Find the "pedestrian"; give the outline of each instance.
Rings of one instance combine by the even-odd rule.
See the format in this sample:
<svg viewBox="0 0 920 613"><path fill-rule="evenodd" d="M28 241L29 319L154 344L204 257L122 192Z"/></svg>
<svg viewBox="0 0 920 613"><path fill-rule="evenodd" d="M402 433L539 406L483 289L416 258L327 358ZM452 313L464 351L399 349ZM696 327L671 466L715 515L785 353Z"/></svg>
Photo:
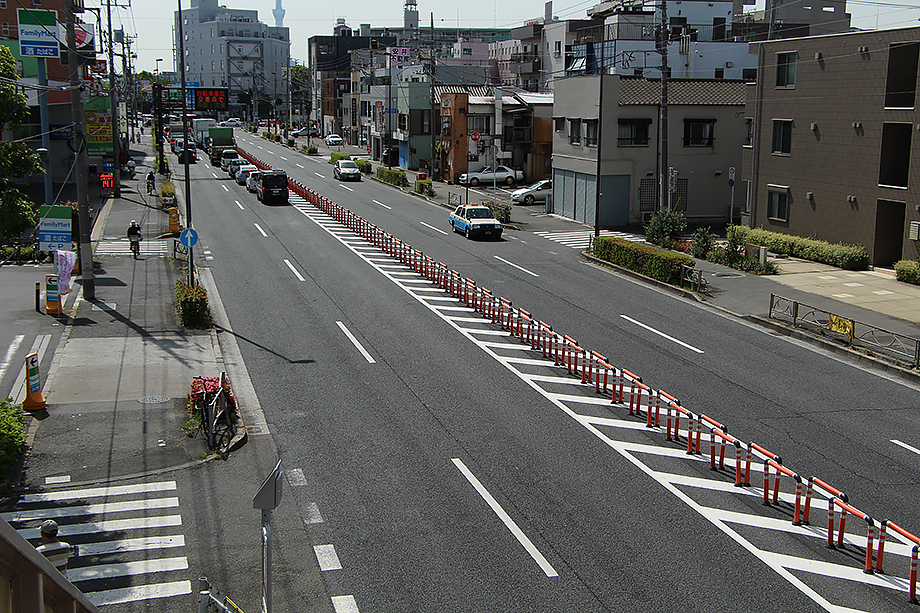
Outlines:
<svg viewBox="0 0 920 613"><path fill-rule="evenodd" d="M71 553L71 547L68 543L58 540L58 526L55 521L50 519L45 521L41 524L40 532L43 544L37 547L37 551L44 555L66 578L67 574L68 561Z"/></svg>

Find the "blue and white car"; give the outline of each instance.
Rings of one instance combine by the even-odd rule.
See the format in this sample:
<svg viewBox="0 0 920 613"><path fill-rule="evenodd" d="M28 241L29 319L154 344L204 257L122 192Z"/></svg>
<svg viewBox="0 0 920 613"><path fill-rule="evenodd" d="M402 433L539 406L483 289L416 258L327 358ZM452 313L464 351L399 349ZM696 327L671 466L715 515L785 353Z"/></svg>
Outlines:
<svg viewBox="0 0 920 613"><path fill-rule="evenodd" d="M487 237L497 239L501 238L502 227L489 208L480 204L459 205L449 216L449 222L454 232L459 232L468 238L479 237Z"/></svg>

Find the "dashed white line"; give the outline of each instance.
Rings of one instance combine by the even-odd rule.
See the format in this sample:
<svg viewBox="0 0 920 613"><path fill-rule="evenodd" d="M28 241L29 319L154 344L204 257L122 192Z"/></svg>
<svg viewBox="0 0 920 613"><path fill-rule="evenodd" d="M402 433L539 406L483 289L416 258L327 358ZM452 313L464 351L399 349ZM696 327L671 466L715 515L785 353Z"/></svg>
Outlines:
<svg viewBox="0 0 920 613"><path fill-rule="evenodd" d="M342 184L340 184L340 187L349 191L354 191L353 189L349 187Z"/></svg>
<svg viewBox="0 0 920 613"><path fill-rule="evenodd" d="M622 318L662 337L673 342L691 350L699 354L703 354L704 351L668 335L634 319L621 314L621 318Z"/></svg>
<svg viewBox="0 0 920 613"><path fill-rule="evenodd" d="M235 201L235 203L239 208L241 210L245 210L244 208L239 201Z"/></svg>
<svg viewBox="0 0 920 613"><path fill-rule="evenodd" d="M392 207L389 206L382 203L377 200L372 200L372 202L382 207L387 209L391 209Z"/></svg>
<svg viewBox="0 0 920 613"><path fill-rule="evenodd" d="M535 277L539 277L539 275L522 267L511 262L501 257L496 255L494 258L504 263L522 271Z"/></svg>
<svg viewBox="0 0 920 613"><path fill-rule="evenodd" d="M304 166L298 163L295 163L296 166L303 169L304 168L305 168Z"/></svg>
<svg viewBox="0 0 920 613"><path fill-rule="evenodd" d="M215 173L213 172L211 173L214 178L218 178L218 175Z"/></svg>
<svg viewBox="0 0 920 613"><path fill-rule="evenodd" d="M304 277L301 275L291 263L288 259L284 259L284 262L301 282L305 281Z"/></svg>
<svg viewBox="0 0 920 613"><path fill-rule="evenodd" d="M323 571L338 570L343 569L338 558L333 545L329 544L330 545L320 545L314 546L314 550L320 570Z"/></svg>
<svg viewBox="0 0 920 613"><path fill-rule="evenodd" d="M222 185L222 188L227 192L231 191L227 188L227 186L226 185Z"/></svg>
<svg viewBox="0 0 920 613"><path fill-rule="evenodd" d="M908 450L916 454L920 455L920 450L899 440L895 439L891 439L890 443L891 442Z"/></svg>
<svg viewBox="0 0 920 613"><path fill-rule="evenodd" d="M333 596L331 599L335 613L360 613L353 595L343 595L341 596Z"/></svg>
<svg viewBox="0 0 920 613"><path fill-rule="evenodd" d="M419 222L423 225L431 229L444 235L447 235L447 232L444 231L431 225L424 222Z"/></svg>
<svg viewBox="0 0 920 613"><path fill-rule="evenodd" d="M314 172L314 174L315 174L321 178L325 178L325 176L317 172Z"/></svg>
<svg viewBox="0 0 920 613"><path fill-rule="evenodd" d="M281 160L288 161L288 158L287 158L283 156L279 156Z"/></svg>
<svg viewBox="0 0 920 613"><path fill-rule="evenodd" d="M469 470L458 457L451 460L462 474L472 485L536 562L548 577L555 577L559 575L545 558L481 483Z"/></svg>
<svg viewBox="0 0 920 613"><path fill-rule="evenodd" d="M254 223L255 228L260 232L263 237L267 237L267 235L263 229L256 223Z"/></svg>
<svg viewBox="0 0 920 613"><path fill-rule="evenodd" d="M337 321L336 323L343 332L370 364L374 364L376 362L360 343L341 321Z"/></svg>
<svg viewBox="0 0 920 613"><path fill-rule="evenodd" d="M24 335L17 335L8 348L2 364L0 364L0 379L2 379L22 341L24 340Z"/></svg>

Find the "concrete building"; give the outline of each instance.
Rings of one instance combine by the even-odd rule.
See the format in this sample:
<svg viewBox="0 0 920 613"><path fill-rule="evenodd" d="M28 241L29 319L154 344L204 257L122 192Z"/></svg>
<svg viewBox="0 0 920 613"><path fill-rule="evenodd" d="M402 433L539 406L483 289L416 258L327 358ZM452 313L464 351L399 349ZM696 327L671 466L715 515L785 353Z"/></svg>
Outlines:
<svg viewBox="0 0 920 613"><path fill-rule="evenodd" d="M918 65L920 61L920 28L900 29L780 40L751 44L758 55L760 80L748 86L746 113L751 132L744 149L743 177L749 188L741 223L779 232L837 242L865 244L873 265L889 265L898 260L918 257L917 239L920 232L920 164L920 138L914 138L920 119L917 109Z"/></svg>
<svg viewBox="0 0 920 613"><path fill-rule="evenodd" d="M290 63L290 36L288 27L270 26L260 21L256 10L232 9L218 4L218 0L191 0L191 8L182 11L184 40L186 80L202 87L228 87L230 96L230 116L247 118L279 116L286 109ZM180 67L179 46L179 14L176 10L174 32L174 59L177 73Z"/></svg>
<svg viewBox="0 0 920 613"><path fill-rule="evenodd" d="M659 207L659 111L661 95L660 81L639 77L604 75L603 106L600 105L600 74L557 80L555 91L553 155L553 194L555 213L594 226L597 177L601 176L600 227L609 228L644 223ZM745 89L743 81L721 79L669 80L669 163L673 171L670 207L697 223L720 223L730 219L733 192L729 184L729 168L741 166L741 150L746 134L746 124L743 116Z"/></svg>

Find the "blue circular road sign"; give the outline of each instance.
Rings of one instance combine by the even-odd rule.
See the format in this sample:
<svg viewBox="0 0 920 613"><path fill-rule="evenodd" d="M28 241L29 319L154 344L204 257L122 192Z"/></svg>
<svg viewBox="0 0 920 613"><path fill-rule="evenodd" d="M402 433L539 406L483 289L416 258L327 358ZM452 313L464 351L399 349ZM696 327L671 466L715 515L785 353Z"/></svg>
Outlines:
<svg viewBox="0 0 920 613"><path fill-rule="evenodd" d="M734 181L735 180L731 179L729 181L729 186L734 186Z"/></svg>
<svg viewBox="0 0 920 613"><path fill-rule="evenodd" d="M180 242L185 246L191 248L197 243L198 239L198 235L195 230L190 228L185 228L180 234Z"/></svg>

